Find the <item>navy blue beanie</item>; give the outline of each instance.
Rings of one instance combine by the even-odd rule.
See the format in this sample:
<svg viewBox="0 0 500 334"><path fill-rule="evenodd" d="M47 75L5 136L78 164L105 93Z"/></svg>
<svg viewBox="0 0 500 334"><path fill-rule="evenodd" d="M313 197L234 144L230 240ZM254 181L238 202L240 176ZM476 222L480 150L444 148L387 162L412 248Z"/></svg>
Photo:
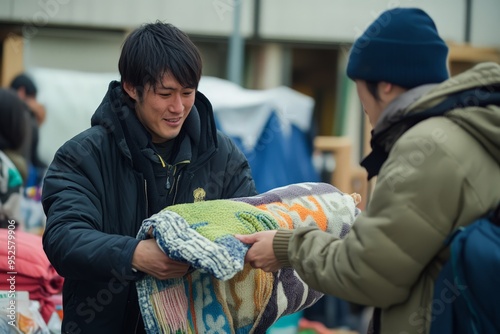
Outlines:
<svg viewBox="0 0 500 334"><path fill-rule="evenodd" d="M440 83L449 77L447 66L448 47L438 34L436 27L432 19L423 10L415 8L396 8L384 12L375 20L355 42L350 52L347 68L347 76L353 80L358 79L377 82L383 81L398 85L409 89L420 85L432 83Z"/></svg>

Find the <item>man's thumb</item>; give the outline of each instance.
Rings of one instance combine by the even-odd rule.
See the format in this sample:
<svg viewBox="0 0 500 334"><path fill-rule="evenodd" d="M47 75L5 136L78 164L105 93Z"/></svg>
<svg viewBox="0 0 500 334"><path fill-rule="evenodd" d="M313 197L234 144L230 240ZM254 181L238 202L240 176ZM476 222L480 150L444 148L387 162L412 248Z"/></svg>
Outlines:
<svg viewBox="0 0 500 334"><path fill-rule="evenodd" d="M253 244L255 241L255 237L254 239L253 235L244 235L236 234L235 237L236 238L242 242L248 244Z"/></svg>

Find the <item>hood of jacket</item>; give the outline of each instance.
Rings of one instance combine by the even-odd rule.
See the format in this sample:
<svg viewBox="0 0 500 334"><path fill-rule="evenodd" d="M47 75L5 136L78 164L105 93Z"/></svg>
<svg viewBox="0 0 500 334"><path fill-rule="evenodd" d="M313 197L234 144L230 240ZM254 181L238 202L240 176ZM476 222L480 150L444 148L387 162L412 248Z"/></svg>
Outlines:
<svg viewBox="0 0 500 334"><path fill-rule="evenodd" d="M478 64L470 70L456 76L439 85L417 101L408 108L408 113L417 113L427 110L440 103L450 95L465 91L471 92L471 94L466 95L461 102L459 107L453 109L445 115L456 123L456 124L464 129L481 144L490 155L500 164L500 65L491 62Z"/></svg>
<svg viewBox="0 0 500 334"><path fill-rule="evenodd" d="M370 178L376 175L394 144L410 127L427 118L437 116L446 116L463 128L482 145L491 156L500 164L500 65L492 62L478 64L469 70L451 78L440 84L420 86L406 92L394 100L383 112L372 133L371 145L373 150L361 163L368 171Z"/></svg>
<svg viewBox="0 0 500 334"><path fill-rule="evenodd" d="M91 126L102 126L111 132L124 155L132 160L133 155L132 150L137 149L151 159L156 160L150 134L137 118L134 105L127 97L118 81L112 81L109 85L107 92L91 119ZM207 160L217 149L218 145L217 138L217 133L213 111L211 104L203 94L197 91L193 108L186 119L179 136L183 150L179 151L176 161L188 160L194 164L200 164Z"/></svg>

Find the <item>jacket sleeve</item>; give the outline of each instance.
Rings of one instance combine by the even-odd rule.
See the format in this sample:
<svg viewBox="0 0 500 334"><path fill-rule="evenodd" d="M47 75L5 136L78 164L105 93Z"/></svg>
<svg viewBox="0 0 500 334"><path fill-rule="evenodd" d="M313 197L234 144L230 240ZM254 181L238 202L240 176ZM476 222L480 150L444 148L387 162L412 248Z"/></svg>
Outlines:
<svg viewBox="0 0 500 334"><path fill-rule="evenodd" d="M227 158L225 167L224 178L225 178L224 183L223 198L233 198L251 196L256 195L257 193L250 166L247 159L241 151L227 135L218 132L219 149L227 151Z"/></svg>
<svg viewBox="0 0 500 334"><path fill-rule="evenodd" d="M102 148L91 143L100 141L87 138L82 141L70 140L58 150L47 172L44 182L42 196L42 202L47 218L46 226L43 236L43 247L51 263L61 276L74 279L102 281L119 277L134 281L139 275L132 271L131 264L132 256L138 243L133 237L103 232L103 205L102 196L105 196L105 187L101 176L103 171L98 162L102 153Z"/></svg>
<svg viewBox="0 0 500 334"><path fill-rule="evenodd" d="M456 161L437 147L433 153L425 154L416 144L415 140L400 138L392 150L379 175L377 184L367 211L360 214L356 220L351 231L344 240L339 240L326 233L314 228L297 229L292 233L288 231L278 231L272 246L278 259L282 264L291 264L299 274L312 288L355 303L379 307L387 307L404 301L409 295L412 287L426 266L442 246L445 238L452 228L453 222L460 211L461 196L466 183L460 167Z"/></svg>

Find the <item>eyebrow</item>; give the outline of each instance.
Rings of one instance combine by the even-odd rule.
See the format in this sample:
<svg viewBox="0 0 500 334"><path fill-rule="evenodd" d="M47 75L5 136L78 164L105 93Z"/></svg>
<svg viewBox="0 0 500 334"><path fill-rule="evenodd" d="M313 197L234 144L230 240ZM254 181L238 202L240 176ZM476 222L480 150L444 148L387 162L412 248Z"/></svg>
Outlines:
<svg viewBox="0 0 500 334"><path fill-rule="evenodd" d="M177 89L171 86L165 86L161 83L155 85L156 89L164 89L171 90L175 90Z"/></svg>
<svg viewBox="0 0 500 334"><path fill-rule="evenodd" d="M155 89L171 90L175 91L176 90L193 89L196 89L193 87L182 87L178 88L167 86L160 85Z"/></svg>

